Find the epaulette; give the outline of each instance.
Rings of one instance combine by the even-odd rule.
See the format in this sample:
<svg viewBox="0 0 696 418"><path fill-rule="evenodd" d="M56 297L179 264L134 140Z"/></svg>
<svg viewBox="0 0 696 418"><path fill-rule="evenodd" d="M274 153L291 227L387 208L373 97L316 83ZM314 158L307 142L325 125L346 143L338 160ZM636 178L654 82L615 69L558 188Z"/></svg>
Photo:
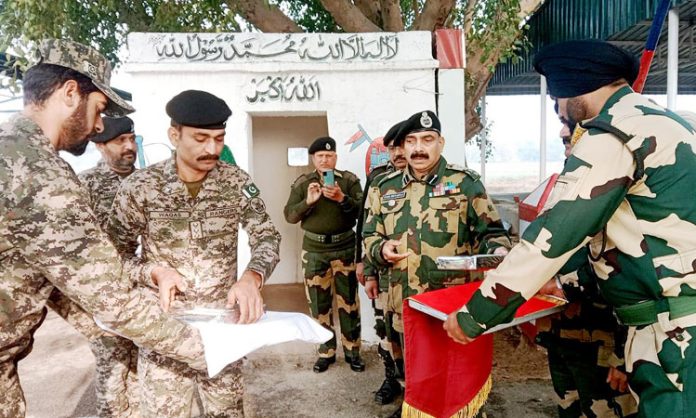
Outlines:
<svg viewBox="0 0 696 418"><path fill-rule="evenodd" d="M311 173L307 173L303 174L300 176L293 182L292 187L293 187L299 183L308 179L309 179L309 176L314 172L309 172Z"/></svg>
<svg viewBox="0 0 696 418"><path fill-rule="evenodd" d="M446 167L448 169L450 169L456 171L463 172L473 179L475 181L480 179L480 174L473 170L462 166L457 164L452 164L448 163Z"/></svg>
<svg viewBox="0 0 696 418"><path fill-rule="evenodd" d="M378 183L377 185L380 186L387 181L388 181L399 176L403 173L401 170L398 170L393 172L389 173L381 178Z"/></svg>
<svg viewBox="0 0 696 418"><path fill-rule="evenodd" d="M378 165L374 167L371 169L369 174L371 174L376 171L380 169L385 169L388 167L388 163L384 163L379 165Z"/></svg>

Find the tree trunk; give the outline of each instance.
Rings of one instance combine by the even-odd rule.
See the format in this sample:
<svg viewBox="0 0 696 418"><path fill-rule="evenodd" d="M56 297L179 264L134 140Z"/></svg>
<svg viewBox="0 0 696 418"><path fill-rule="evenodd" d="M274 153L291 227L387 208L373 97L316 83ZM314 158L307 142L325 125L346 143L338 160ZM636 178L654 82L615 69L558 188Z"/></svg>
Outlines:
<svg viewBox="0 0 696 418"><path fill-rule="evenodd" d="M281 11L277 6L269 4L264 0L225 0L226 4L233 10L238 10L238 13L262 32L273 32L284 33L291 32L295 33L304 31L298 25Z"/></svg>
<svg viewBox="0 0 696 418"><path fill-rule="evenodd" d="M332 16L338 25L346 32L382 32L381 28L376 25L369 19L352 3L348 0L320 0L321 4Z"/></svg>
<svg viewBox="0 0 696 418"><path fill-rule="evenodd" d="M435 29L443 27L447 18L456 4L456 0L427 0L420 14L416 18L413 24L412 30L421 30L434 31Z"/></svg>
<svg viewBox="0 0 696 418"><path fill-rule="evenodd" d="M382 26L385 31L394 32L399 32L404 30L404 26L402 18L402 10L399 0L381 0L381 12L383 24Z"/></svg>

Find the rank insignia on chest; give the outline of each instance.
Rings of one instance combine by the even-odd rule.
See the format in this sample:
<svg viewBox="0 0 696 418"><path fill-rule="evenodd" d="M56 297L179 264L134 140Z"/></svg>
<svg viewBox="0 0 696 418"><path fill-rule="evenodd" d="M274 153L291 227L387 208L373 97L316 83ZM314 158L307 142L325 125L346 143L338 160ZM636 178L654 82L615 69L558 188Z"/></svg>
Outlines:
<svg viewBox="0 0 696 418"><path fill-rule="evenodd" d="M453 183L449 181L445 183L440 183L436 185L433 189L433 191L428 194L428 197L437 197L451 195L461 193L460 188Z"/></svg>

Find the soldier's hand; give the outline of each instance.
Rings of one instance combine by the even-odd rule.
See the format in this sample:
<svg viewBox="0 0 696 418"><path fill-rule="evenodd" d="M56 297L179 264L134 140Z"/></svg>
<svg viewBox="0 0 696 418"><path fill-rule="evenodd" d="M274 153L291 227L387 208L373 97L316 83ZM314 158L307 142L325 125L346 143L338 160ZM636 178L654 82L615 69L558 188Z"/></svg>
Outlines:
<svg viewBox="0 0 696 418"><path fill-rule="evenodd" d="M260 291L260 287L262 280L261 276L254 271L246 270L229 291L227 301L227 307L231 308L238 304L240 313L238 323L243 324L255 323L264 313L263 304L263 300Z"/></svg>
<svg viewBox="0 0 696 418"><path fill-rule="evenodd" d="M359 283L364 286L365 284L364 268L364 264L361 262L357 263L356 264L356 276Z"/></svg>
<svg viewBox="0 0 696 418"><path fill-rule="evenodd" d="M406 258L410 255L410 250L405 253L399 253L398 248L400 245L400 241L396 240L388 240L383 246L381 250L383 258L387 261L393 264L398 262Z"/></svg>
<svg viewBox="0 0 696 418"><path fill-rule="evenodd" d="M466 335L459 325L456 316L458 311L449 314L446 320L443 325L444 330L447 332L448 336L458 343L463 344L467 344L473 341L474 339Z"/></svg>
<svg viewBox="0 0 696 418"><path fill-rule="evenodd" d="M369 280L366 280L364 285L366 294L369 299L376 299L378 296L379 291L378 287L378 283L375 277L370 277Z"/></svg>
<svg viewBox="0 0 696 418"><path fill-rule="evenodd" d="M313 182L308 185L306 201L307 205L312 205L318 201L322 195L322 189L320 184L316 182Z"/></svg>
<svg viewBox="0 0 696 418"><path fill-rule="evenodd" d="M167 312L178 290L178 291L185 292L186 286L181 275L174 268L158 266L152 270L151 275L153 282L158 288L159 292L160 305L163 311Z"/></svg>
<svg viewBox="0 0 696 418"><path fill-rule="evenodd" d="M554 277L545 284L538 292L539 294L544 295L549 295L564 299L566 299L565 293L562 288L559 288L559 284L558 280Z"/></svg>
<svg viewBox="0 0 696 418"><path fill-rule="evenodd" d="M610 367L606 381L610 386L613 389L623 393L627 392L628 388L627 379L627 375L621 371L614 367Z"/></svg>
<svg viewBox="0 0 696 418"><path fill-rule="evenodd" d="M509 252L509 250L505 247L501 247L503 246L495 248L495 249L493 253L495 255L499 255L504 256L508 254Z"/></svg>
<svg viewBox="0 0 696 418"><path fill-rule="evenodd" d="M324 185L321 190L323 195L327 198L334 201L338 202L342 202L345 196L344 194L338 185L328 186L329 185Z"/></svg>

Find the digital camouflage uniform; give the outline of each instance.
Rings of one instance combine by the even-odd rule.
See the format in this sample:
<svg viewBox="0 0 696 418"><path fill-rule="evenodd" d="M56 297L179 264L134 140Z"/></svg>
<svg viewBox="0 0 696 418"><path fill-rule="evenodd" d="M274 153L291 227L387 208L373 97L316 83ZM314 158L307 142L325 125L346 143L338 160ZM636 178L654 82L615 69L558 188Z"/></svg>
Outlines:
<svg viewBox="0 0 696 418"><path fill-rule="evenodd" d="M301 176L292 184L290 195L284 210L286 220L291 223L301 222L301 226L305 233L303 240L302 263L306 292L311 314L316 319L327 329L334 332L334 337L326 343L319 345L319 357L334 357L337 343L333 323L332 307L334 290L336 295L340 325L342 346L346 357L354 357L359 355L360 347L360 318L358 292L358 284L355 272L355 235L352 230L359 214L362 192L359 179L351 172L334 169L335 181L346 197L343 203L335 202L323 196L312 206L306 205L307 189L309 184L313 182L321 183L317 170Z"/></svg>
<svg viewBox="0 0 696 418"><path fill-rule="evenodd" d="M613 306L622 322L629 325L625 357L630 386L639 400L639 417L688 417L696 410L696 383L689 380L696 372L696 352L691 345L692 336L696 334L696 272L696 202L691 198L696 180L696 139L693 128L677 116L636 93L626 86L614 93L605 104L597 117L581 124L590 128L577 142L541 216L528 227L519 245L512 250L498 269L490 272L479 290L457 316L460 326L470 336L478 335L489 327L510 320L516 308L532 295L563 266L573 253L586 244L590 243L590 257L603 296Z"/></svg>
<svg viewBox="0 0 696 418"><path fill-rule="evenodd" d="M130 291L132 278L123 272L117 251L100 227L89 205L89 197L67 162L61 159L37 124L21 113L0 126L0 218L0 346L0 417L22 417L25 413L23 397L16 371L16 362L30 351L33 332L45 316L45 304L54 286L108 326L143 346L190 364L197 369L205 370L202 342L196 330L163 314L157 303L150 303L139 293Z"/></svg>
<svg viewBox="0 0 696 418"><path fill-rule="evenodd" d="M550 372L553 385L558 398L558 410L560 418L596 418L629 417L637 411L637 406L631 394L618 392L612 389L606 381L611 366L624 371L624 357L623 353L627 327L618 324L613 314L613 310L597 292L595 277L588 260L588 251L583 248L572 256L568 263L559 272L559 279L564 283L564 291L570 302L562 313L538 319L536 323L539 332L536 338L538 344L547 348Z"/></svg>
<svg viewBox="0 0 696 418"><path fill-rule="evenodd" d="M184 279L186 290L184 294L178 294L171 307L224 307L231 287L237 279L237 248L239 224L248 232L252 257L246 268L259 273L264 278L268 278L278 262L280 236L271 221L258 190L246 172L238 167L221 162L207 174L196 197L192 199L186 186L178 177L174 157L131 174L123 183L114 201L113 214L108 230L123 257L126 267L133 271L146 272L159 265L175 268ZM206 416L243 417L242 400L243 388L239 362L230 365L213 379L182 364L159 355L149 350L141 349L138 364L141 387L141 414L145 417L178 417L189 416L196 385L201 398ZM144 292L157 301L157 293L147 275L143 273ZM139 236L142 247L141 257L134 256Z"/></svg>
<svg viewBox="0 0 696 418"><path fill-rule="evenodd" d="M367 213L363 234L367 256L377 266L387 268L384 275L389 281L387 309L394 313L394 330L403 334L402 303L404 298L453 285L465 283L481 277L471 272L438 270L435 261L438 256L466 255L492 252L497 247L511 245L496 209L475 172L450 164L442 157L432 172L420 181L415 179L409 170L395 172L382 178L376 186L371 187L366 205ZM400 241L399 254L410 250L413 254L395 264L388 263L381 255L382 244L391 239Z"/></svg>
<svg viewBox="0 0 696 418"><path fill-rule="evenodd" d="M132 417L139 416L138 400L139 400L137 368L138 349L133 342L127 339L113 335L105 335L90 341L90 345L96 361L96 379L97 411L99 418L110 417ZM88 191L92 209L100 222L100 226L105 229L112 211L112 204L121 183L126 177L114 172L103 159L93 168L81 173L77 176Z"/></svg>

